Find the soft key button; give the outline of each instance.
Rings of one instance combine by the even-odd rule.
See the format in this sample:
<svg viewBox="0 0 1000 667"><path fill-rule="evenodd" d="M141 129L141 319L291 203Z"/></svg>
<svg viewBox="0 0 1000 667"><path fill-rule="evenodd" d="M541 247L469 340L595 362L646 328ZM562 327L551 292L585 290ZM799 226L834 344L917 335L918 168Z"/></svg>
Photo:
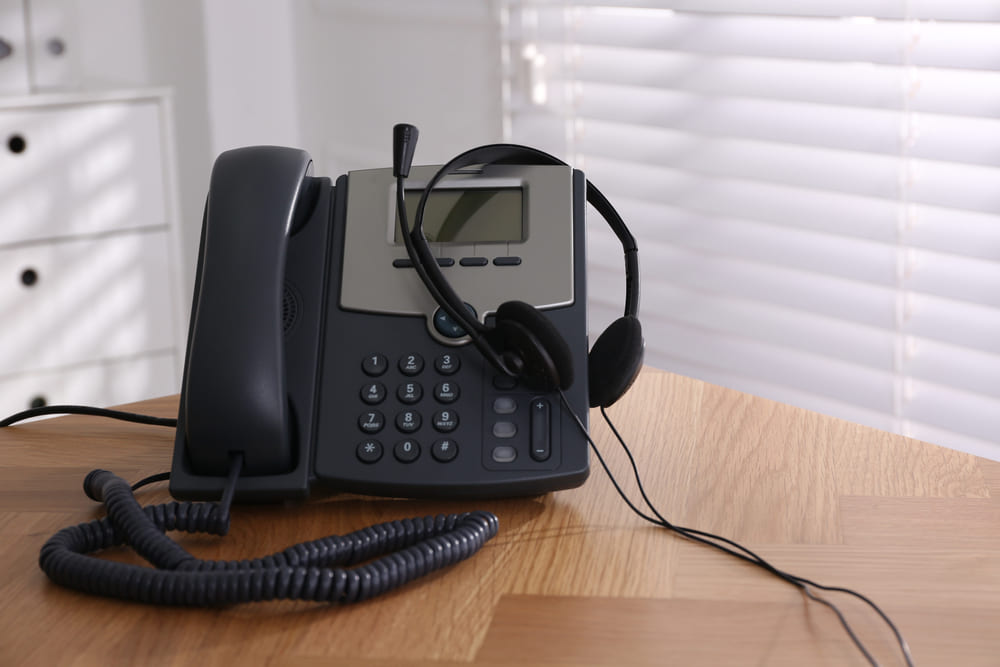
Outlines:
<svg viewBox="0 0 1000 667"><path fill-rule="evenodd" d="M513 438L517 433L517 426L512 422L504 421L494 423L492 432L495 437L505 439Z"/></svg>
<svg viewBox="0 0 1000 667"><path fill-rule="evenodd" d="M495 447L492 451L492 457L495 462L500 463L508 463L512 462L516 459L517 453L514 447L504 445Z"/></svg>
<svg viewBox="0 0 1000 667"><path fill-rule="evenodd" d="M511 414L515 412L517 408L516 400L512 397L499 397L494 400L493 407L493 411L497 414Z"/></svg>

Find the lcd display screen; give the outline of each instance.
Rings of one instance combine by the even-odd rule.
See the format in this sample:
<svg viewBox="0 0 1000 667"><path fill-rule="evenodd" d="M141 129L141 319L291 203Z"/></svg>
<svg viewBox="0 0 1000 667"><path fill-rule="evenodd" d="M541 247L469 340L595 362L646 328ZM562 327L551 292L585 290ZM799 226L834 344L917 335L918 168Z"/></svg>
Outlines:
<svg viewBox="0 0 1000 667"><path fill-rule="evenodd" d="M465 244L496 242L516 242L524 240L523 200L523 189L516 187L500 188L446 188L434 189L428 198L422 228L429 242ZM405 194L408 223L413 226L422 191L407 189ZM394 239L398 243L402 243L397 213L395 223Z"/></svg>

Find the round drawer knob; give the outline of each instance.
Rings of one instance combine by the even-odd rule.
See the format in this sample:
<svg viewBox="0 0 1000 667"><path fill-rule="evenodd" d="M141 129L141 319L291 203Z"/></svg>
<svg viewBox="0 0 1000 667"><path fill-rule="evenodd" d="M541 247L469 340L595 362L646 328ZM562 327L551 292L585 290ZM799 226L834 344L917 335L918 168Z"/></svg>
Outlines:
<svg viewBox="0 0 1000 667"><path fill-rule="evenodd" d="M60 56L64 54L66 50L66 44L61 38L53 37L46 42L46 49L50 55L56 56Z"/></svg>
<svg viewBox="0 0 1000 667"><path fill-rule="evenodd" d="M32 287L38 282L39 276L36 270L30 267L23 270L20 277L22 284L27 287Z"/></svg>
<svg viewBox="0 0 1000 667"><path fill-rule="evenodd" d="M25 151L28 144L22 134L15 134L8 137L7 144L8 148L12 153L19 154Z"/></svg>

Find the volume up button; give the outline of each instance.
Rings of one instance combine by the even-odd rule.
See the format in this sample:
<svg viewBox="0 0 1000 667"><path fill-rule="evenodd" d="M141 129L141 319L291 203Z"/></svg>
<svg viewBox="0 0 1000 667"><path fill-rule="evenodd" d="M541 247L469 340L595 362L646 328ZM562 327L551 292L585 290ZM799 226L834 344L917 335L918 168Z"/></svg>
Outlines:
<svg viewBox="0 0 1000 667"><path fill-rule="evenodd" d="M530 434L531 456L535 461L546 461L551 453L551 423L550 404L546 399L536 398L531 401L530 416Z"/></svg>

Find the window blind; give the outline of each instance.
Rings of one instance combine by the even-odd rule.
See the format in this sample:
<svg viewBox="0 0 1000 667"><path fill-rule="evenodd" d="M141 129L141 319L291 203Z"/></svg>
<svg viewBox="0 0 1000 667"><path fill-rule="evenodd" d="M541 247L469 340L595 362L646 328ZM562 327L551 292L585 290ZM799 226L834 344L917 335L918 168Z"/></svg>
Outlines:
<svg viewBox="0 0 1000 667"><path fill-rule="evenodd" d="M506 139L542 147L581 167L617 206L639 240L643 292L641 309L649 364L818 411L1000 460L1000 3L972 0L699 0L635 4L509 0L501 4ZM597 332L621 313L621 249L604 225L587 226L591 330Z"/></svg>

